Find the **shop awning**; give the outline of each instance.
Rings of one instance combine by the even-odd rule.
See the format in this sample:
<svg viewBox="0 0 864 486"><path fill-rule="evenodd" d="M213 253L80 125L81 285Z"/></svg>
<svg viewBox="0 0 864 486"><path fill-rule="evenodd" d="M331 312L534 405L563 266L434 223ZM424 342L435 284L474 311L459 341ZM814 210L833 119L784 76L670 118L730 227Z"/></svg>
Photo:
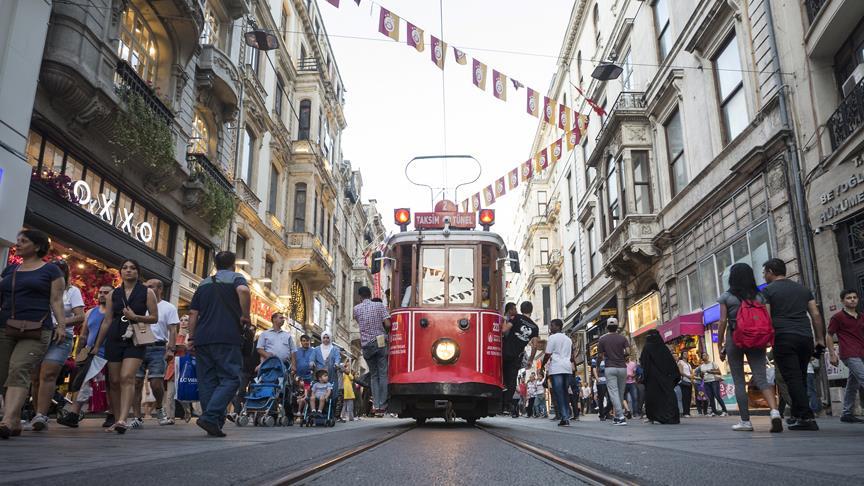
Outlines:
<svg viewBox="0 0 864 486"><path fill-rule="evenodd" d="M612 299L591 309L583 315L578 324L573 329L585 328L592 322L601 317L608 317L617 315L617 301L614 296Z"/></svg>
<svg viewBox="0 0 864 486"><path fill-rule="evenodd" d="M720 317L720 307L719 303L711 306L707 308L703 311L703 324L707 326L715 322L719 321Z"/></svg>
<svg viewBox="0 0 864 486"><path fill-rule="evenodd" d="M703 315L702 310L688 314L681 315L657 327L657 329L665 342L666 342L684 335L700 336L704 334Z"/></svg>

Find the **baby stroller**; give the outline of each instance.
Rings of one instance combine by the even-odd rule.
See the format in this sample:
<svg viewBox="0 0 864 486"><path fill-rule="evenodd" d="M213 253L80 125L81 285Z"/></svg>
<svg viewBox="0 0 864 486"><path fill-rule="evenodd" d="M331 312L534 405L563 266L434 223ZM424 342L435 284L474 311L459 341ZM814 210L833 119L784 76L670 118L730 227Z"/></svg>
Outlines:
<svg viewBox="0 0 864 486"><path fill-rule="evenodd" d="M335 393L335 387L331 390L331 394L323 408L324 412L319 414L318 412L311 409L311 401L308 399L303 412L303 418L301 424L308 427L319 426L324 426L331 427L335 426L336 420L334 413L336 402L334 395Z"/></svg>
<svg viewBox="0 0 864 486"><path fill-rule="evenodd" d="M276 425L288 426L293 425L293 414L287 405L292 395L285 365L278 357L271 357L261 363L257 376L250 385L243 407L236 421L237 426L246 426L251 422L257 425L268 427Z"/></svg>

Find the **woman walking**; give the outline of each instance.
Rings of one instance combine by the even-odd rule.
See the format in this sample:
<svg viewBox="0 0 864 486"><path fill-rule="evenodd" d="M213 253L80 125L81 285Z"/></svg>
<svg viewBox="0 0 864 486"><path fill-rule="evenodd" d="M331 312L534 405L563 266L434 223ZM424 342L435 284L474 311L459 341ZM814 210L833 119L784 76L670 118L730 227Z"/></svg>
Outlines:
<svg viewBox="0 0 864 486"><path fill-rule="evenodd" d="M64 365L71 352L74 339L74 327L84 321L84 302L80 290L71 283L70 269L67 262L62 260L52 262L61 270L64 276L65 287L62 298L65 321L65 340L61 343L51 343L38 369L34 372L32 385L36 414L30 423L33 431L41 431L47 429L49 408L57 387L57 380ZM58 411L58 420L61 415Z"/></svg>
<svg viewBox="0 0 864 486"><path fill-rule="evenodd" d="M729 276L729 289L718 298L720 306L720 317L718 333L718 340L721 361L728 358L735 388L735 394L740 416L740 422L732 427L735 431L754 431L749 417L748 398L743 363L745 355L754 380L770 408L771 432L782 432L782 420L776 404L774 386L768 382L766 374L766 348L742 349L737 347L732 337L737 315L742 302L758 302L765 305L766 301L757 288L752 268L744 263L738 263L731 266Z"/></svg>
<svg viewBox="0 0 864 486"><path fill-rule="evenodd" d="M108 362L108 369L110 402L116 422L105 431L114 431L119 434L125 433L127 428L126 420L135 394L135 375L144 358L147 346L136 346L132 337L133 328L130 324L154 324L158 318L157 300L154 292L140 282L139 264L134 260L128 259L123 262L120 270L122 284L112 292L111 298L107 301L105 317L98 338L90 354L95 354L105 340L105 356Z"/></svg>
<svg viewBox="0 0 864 486"><path fill-rule="evenodd" d="M65 284L61 270L56 266L42 261L50 249L50 240L43 232L25 229L18 234L15 247L16 253L22 260L21 264L8 266L0 275L0 384L5 383L6 390L4 398L5 410L3 420L0 424L0 439L8 439L21 434L20 411L27 396L34 367L42 360L51 342L61 344L65 341L65 314L63 310L63 292ZM57 317L57 326L52 325L51 312Z"/></svg>
<svg viewBox="0 0 864 486"><path fill-rule="evenodd" d="M687 352L683 350L680 354L677 364L680 373L681 379L680 383L678 385L681 395L681 406L682 416L688 418L690 417L690 410L693 391L692 383L693 381L693 373L692 368L687 358Z"/></svg>
<svg viewBox="0 0 864 486"><path fill-rule="evenodd" d="M680 424L678 405L674 390L681 378L681 374L672 354L666 346L657 330L650 330L646 335L646 344L640 356L639 361L643 369L643 379L645 386L645 413L649 421L664 424Z"/></svg>

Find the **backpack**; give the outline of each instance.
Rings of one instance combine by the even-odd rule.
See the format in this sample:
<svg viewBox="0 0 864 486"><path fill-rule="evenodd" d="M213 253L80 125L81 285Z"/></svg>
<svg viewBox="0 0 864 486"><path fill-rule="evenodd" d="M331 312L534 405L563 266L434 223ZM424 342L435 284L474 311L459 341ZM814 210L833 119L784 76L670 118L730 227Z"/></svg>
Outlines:
<svg viewBox="0 0 864 486"><path fill-rule="evenodd" d="M735 346L741 349L763 349L774 344L774 331L770 315L765 305L757 300L743 300L740 305L737 312L735 326L732 335Z"/></svg>

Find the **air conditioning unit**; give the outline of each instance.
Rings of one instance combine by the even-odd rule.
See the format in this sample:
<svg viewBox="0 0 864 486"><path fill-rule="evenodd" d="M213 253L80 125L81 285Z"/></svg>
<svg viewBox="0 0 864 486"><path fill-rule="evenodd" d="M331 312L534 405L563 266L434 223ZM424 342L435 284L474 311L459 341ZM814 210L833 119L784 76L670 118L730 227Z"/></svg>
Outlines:
<svg viewBox="0 0 864 486"><path fill-rule="evenodd" d="M864 63L861 63L855 68L850 76L843 82L842 86L842 90L844 98L847 97L864 78Z"/></svg>

